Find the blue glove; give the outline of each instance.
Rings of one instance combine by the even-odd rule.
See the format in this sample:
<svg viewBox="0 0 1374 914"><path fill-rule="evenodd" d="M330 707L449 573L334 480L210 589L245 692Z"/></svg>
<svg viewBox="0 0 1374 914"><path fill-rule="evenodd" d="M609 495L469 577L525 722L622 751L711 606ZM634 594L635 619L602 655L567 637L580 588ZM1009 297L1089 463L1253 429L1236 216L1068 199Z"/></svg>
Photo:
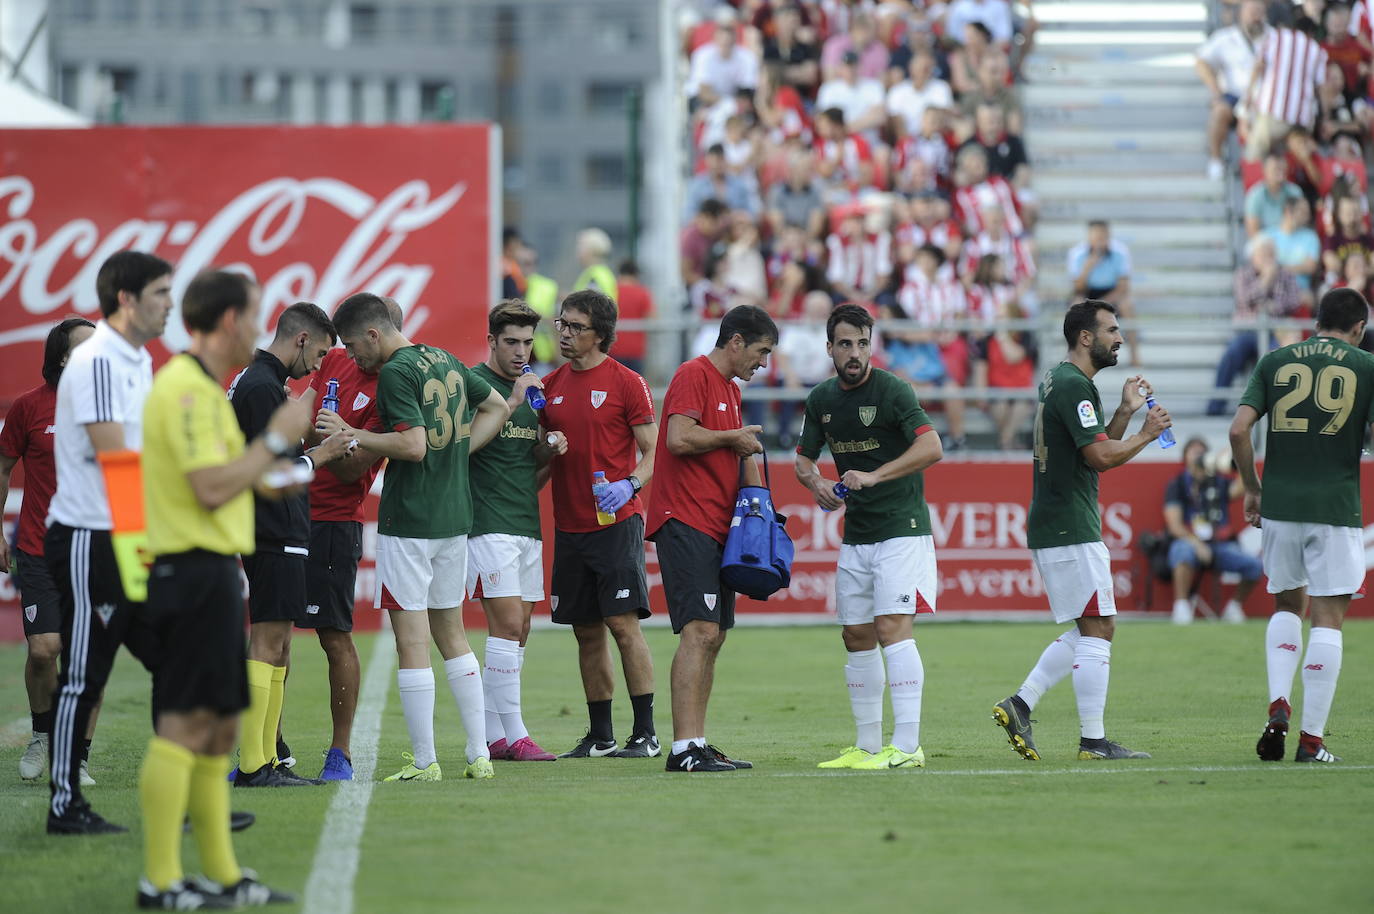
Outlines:
<svg viewBox="0 0 1374 914"><path fill-rule="evenodd" d="M600 510L608 514L615 514L633 498L634 494L633 486L627 478L609 483L598 499L598 506Z"/></svg>

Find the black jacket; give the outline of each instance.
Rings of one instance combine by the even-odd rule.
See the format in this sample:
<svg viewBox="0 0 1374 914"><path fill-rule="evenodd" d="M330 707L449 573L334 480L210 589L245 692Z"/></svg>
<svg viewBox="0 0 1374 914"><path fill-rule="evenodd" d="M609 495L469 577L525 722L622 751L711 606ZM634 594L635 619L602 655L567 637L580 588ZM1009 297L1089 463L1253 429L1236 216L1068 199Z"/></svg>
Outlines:
<svg viewBox="0 0 1374 914"><path fill-rule="evenodd" d="M250 442L264 432L273 413L287 398L286 382L289 376L287 369L275 356L264 350L257 350L253 362L233 381L228 395L245 438ZM308 547L310 527L308 494L304 493L298 496L280 500L266 500L255 495L256 542L259 549L268 548L279 550L283 546ZM298 446L292 453L298 455L302 452Z"/></svg>

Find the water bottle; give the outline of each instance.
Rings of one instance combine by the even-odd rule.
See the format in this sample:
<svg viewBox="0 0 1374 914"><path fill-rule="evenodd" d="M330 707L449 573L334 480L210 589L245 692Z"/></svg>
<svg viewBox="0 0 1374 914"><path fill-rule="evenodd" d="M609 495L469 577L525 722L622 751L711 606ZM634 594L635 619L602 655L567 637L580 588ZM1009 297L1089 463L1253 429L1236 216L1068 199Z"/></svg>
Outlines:
<svg viewBox="0 0 1374 914"><path fill-rule="evenodd" d="M608 490L610 485L606 478L606 474L602 470L593 473L592 491L597 508L596 513L598 524L602 526L608 526L615 523L615 515L602 511L599 506L600 496Z"/></svg>
<svg viewBox="0 0 1374 914"><path fill-rule="evenodd" d="M850 489L841 482L838 482L833 486L832 491L836 497L845 500L850 493ZM823 509L828 512L836 509Z"/></svg>
<svg viewBox="0 0 1374 914"><path fill-rule="evenodd" d="M530 387L526 389L526 398L528 403L532 409L539 410L543 409L546 404L546 399L541 389L537 387ZM521 374L533 373L533 368L527 364L521 368Z"/></svg>
<svg viewBox="0 0 1374 914"><path fill-rule="evenodd" d="M330 378L327 383L325 395L320 402L320 407L338 413L340 405L338 394L339 386L338 378Z"/></svg>
<svg viewBox="0 0 1374 914"><path fill-rule="evenodd" d="M1160 448L1165 449L1170 448L1176 444L1176 440L1171 428L1165 428L1158 438ZM1146 403L1147 409L1152 409L1157 405L1155 399L1151 396L1147 396Z"/></svg>

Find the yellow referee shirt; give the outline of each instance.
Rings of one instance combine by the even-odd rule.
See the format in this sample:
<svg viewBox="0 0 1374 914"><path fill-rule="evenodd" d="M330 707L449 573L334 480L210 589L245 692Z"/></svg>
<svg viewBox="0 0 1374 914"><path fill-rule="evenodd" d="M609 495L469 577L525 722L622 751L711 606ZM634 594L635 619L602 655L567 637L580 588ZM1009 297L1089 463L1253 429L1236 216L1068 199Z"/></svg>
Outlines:
<svg viewBox="0 0 1374 914"><path fill-rule="evenodd" d="M255 544L254 507L251 490L245 490L214 511L207 510L195 497L186 473L229 463L244 453L245 440L225 391L193 356L182 354L174 356L155 376L145 405L142 463L146 528L151 552L157 556L199 549L226 555L253 553Z"/></svg>

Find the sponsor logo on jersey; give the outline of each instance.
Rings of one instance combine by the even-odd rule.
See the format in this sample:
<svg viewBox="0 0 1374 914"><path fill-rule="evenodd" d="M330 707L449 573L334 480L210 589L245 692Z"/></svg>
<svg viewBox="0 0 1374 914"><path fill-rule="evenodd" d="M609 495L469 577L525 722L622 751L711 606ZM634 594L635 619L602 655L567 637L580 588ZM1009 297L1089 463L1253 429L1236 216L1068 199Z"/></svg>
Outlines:
<svg viewBox="0 0 1374 914"><path fill-rule="evenodd" d="M605 391L592 390L590 394L590 398L593 408L599 408L605 401L607 397L607 392Z"/></svg>
<svg viewBox="0 0 1374 914"><path fill-rule="evenodd" d="M45 434L54 435L55 433L55 425L48 425L45 429Z"/></svg>
<svg viewBox="0 0 1374 914"><path fill-rule="evenodd" d="M370 402L370 398L364 393L360 392L355 395L352 407L353 411L357 411L362 409Z"/></svg>
<svg viewBox="0 0 1374 914"><path fill-rule="evenodd" d="M1085 428L1093 428L1099 424L1095 409L1091 401L1085 399L1079 402L1077 410L1081 426Z"/></svg>
<svg viewBox="0 0 1374 914"><path fill-rule="evenodd" d="M832 454L853 453L860 453L880 449L880 444L874 437L860 441L829 441Z"/></svg>
<svg viewBox="0 0 1374 914"><path fill-rule="evenodd" d="M858 415L861 421L864 426L870 426L876 417L876 406L863 406L858 408Z"/></svg>
<svg viewBox="0 0 1374 914"><path fill-rule="evenodd" d="M704 602L708 609L709 610L714 611L717 603L717 594L703 594Z"/></svg>
<svg viewBox="0 0 1374 914"><path fill-rule="evenodd" d="M320 610L320 606L317 604L309 604L306 608L306 613L312 615L318 614Z"/></svg>
<svg viewBox="0 0 1374 914"><path fill-rule="evenodd" d="M630 595L629 589L621 589L616 592L615 599L627 599Z"/></svg>
<svg viewBox="0 0 1374 914"><path fill-rule="evenodd" d="M564 399L562 395L557 395L551 402L556 405L562 403Z"/></svg>
<svg viewBox="0 0 1374 914"><path fill-rule="evenodd" d="M718 411L724 412L727 411L727 405L723 402L718 402Z"/></svg>

